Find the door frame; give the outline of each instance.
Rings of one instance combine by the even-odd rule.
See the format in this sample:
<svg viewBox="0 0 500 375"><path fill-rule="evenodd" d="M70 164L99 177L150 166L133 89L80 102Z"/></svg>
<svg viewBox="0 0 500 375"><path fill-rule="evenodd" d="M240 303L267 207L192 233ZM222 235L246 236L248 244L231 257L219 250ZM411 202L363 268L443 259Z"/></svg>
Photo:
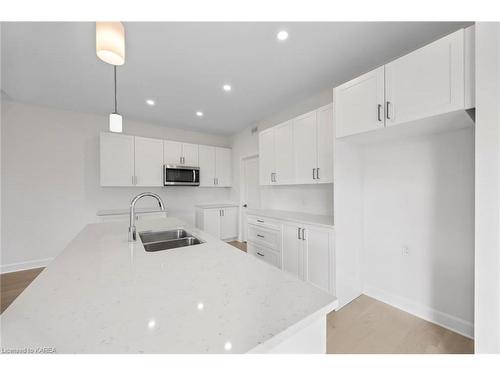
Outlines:
<svg viewBox="0 0 500 375"><path fill-rule="evenodd" d="M245 170L244 163L250 159L259 158L259 152L247 155L240 157L240 177L239 175L240 182L239 205L240 209L238 211L238 241L242 242L244 240L243 227L243 221L244 217L243 212L243 207L245 196L246 191L245 182Z"/></svg>

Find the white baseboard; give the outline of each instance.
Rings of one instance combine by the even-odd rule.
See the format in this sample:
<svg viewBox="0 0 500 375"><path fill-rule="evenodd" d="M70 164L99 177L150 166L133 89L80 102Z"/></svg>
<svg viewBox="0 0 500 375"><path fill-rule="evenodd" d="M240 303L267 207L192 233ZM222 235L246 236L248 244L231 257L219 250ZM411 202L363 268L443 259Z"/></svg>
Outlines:
<svg viewBox="0 0 500 375"><path fill-rule="evenodd" d="M375 287L368 286L364 286L363 294L385 303L423 319L448 329L462 335L472 339L474 338L474 327L473 323L464 320L446 313L416 303L406 298L395 295Z"/></svg>
<svg viewBox="0 0 500 375"><path fill-rule="evenodd" d="M54 259L52 258L48 258L44 259L30 261L1 265L1 270L0 272L1 274L13 272L25 270L36 268L45 267Z"/></svg>

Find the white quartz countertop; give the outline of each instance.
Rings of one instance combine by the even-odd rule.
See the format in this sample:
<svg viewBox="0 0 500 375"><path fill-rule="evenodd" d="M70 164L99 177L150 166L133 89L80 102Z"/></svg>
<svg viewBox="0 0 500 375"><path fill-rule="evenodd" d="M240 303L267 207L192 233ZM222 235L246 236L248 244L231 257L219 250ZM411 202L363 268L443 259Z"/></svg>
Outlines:
<svg viewBox="0 0 500 375"><path fill-rule="evenodd" d="M124 208L122 209L112 209L100 210L97 212L97 216L104 216L121 215L125 215L129 214L130 210L130 208ZM154 207L144 208L136 207L135 210L136 214L149 213L161 212L165 212L167 211L163 211L158 207Z"/></svg>
<svg viewBox="0 0 500 375"><path fill-rule="evenodd" d="M336 298L272 266L174 218L138 221L138 230L184 228L205 242L199 245L157 252L145 252L141 241L131 244L127 242L127 224L122 222L88 224L67 247L1 315L1 345L3 349L42 348L54 348L57 353L231 353L258 352L278 344L323 315L338 307Z"/></svg>
<svg viewBox="0 0 500 375"><path fill-rule="evenodd" d="M236 203L212 203L208 204L198 204L194 206L200 208L205 209L216 208L233 207L237 207L240 205Z"/></svg>
<svg viewBox="0 0 500 375"><path fill-rule="evenodd" d="M330 228L334 228L334 221L333 216L325 215L310 214L306 213L299 212L287 211L264 209L248 209L247 212L248 215L261 216L281 220L321 226Z"/></svg>

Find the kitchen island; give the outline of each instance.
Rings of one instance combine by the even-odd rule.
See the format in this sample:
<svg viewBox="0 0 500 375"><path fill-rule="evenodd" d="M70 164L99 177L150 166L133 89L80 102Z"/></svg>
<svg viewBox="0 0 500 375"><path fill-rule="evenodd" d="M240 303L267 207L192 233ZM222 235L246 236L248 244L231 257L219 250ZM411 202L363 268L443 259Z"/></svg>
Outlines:
<svg viewBox="0 0 500 375"><path fill-rule="evenodd" d="M324 353L326 349L326 315L337 307L336 298L229 245L174 218L137 222L138 231L183 228L204 242L196 245L155 252L146 252L141 240L130 244L127 240L127 222L88 224L67 247L1 315L1 346L4 351L37 350L43 349L60 353L250 353L285 352Z"/></svg>

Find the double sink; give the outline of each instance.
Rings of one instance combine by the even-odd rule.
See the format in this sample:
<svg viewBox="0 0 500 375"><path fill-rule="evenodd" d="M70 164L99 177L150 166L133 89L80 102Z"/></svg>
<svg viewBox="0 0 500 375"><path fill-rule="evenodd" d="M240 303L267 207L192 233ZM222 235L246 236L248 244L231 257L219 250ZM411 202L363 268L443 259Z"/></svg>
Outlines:
<svg viewBox="0 0 500 375"><path fill-rule="evenodd" d="M148 231L140 232L139 234L146 252L153 252L195 245L203 243L205 241L202 241L183 229L172 229L174 230L156 231Z"/></svg>

